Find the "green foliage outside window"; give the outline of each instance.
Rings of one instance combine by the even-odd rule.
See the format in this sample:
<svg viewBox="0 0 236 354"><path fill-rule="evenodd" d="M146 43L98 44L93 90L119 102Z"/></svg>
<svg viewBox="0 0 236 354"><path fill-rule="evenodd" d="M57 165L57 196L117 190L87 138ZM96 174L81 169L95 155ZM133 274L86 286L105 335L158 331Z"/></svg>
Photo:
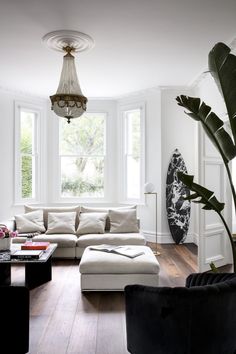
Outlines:
<svg viewBox="0 0 236 354"><path fill-rule="evenodd" d="M32 176L33 172L32 163L33 162L32 155L33 142L32 131L33 121L34 115L33 113L21 112L21 135L20 139L21 161L21 187L22 198L32 198L33 191L32 190Z"/></svg>
<svg viewBox="0 0 236 354"><path fill-rule="evenodd" d="M61 192L63 197L81 197L85 196L102 197L104 194L104 162L105 140L105 115L101 113L85 114L78 119L73 120L69 126L66 121L60 121L60 145L61 167Z"/></svg>

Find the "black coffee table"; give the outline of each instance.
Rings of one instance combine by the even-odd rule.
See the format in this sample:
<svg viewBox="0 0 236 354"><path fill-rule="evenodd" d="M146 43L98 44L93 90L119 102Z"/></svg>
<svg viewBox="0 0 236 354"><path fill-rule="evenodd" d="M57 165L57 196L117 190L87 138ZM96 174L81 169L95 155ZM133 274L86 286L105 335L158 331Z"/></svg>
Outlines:
<svg viewBox="0 0 236 354"><path fill-rule="evenodd" d="M6 260L0 259L0 285L11 285L11 264L25 264L25 284L30 290L45 283L52 279L52 255L56 248L57 248L57 244L52 243L39 259L10 259ZM21 244L13 244L11 248L11 252L21 249Z"/></svg>

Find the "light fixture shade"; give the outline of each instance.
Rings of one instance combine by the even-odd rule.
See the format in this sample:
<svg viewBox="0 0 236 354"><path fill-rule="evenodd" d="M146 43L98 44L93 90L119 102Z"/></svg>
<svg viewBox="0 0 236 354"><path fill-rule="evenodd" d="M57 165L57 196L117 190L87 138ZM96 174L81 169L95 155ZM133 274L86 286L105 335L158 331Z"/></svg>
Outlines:
<svg viewBox="0 0 236 354"><path fill-rule="evenodd" d="M74 56L68 51L66 55L63 58L63 65L59 85L56 94L50 97L52 105L52 108L57 115L62 117L67 118L69 124L71 119L80 117L86 110L87 98L82 94L78 79L74 60Z"/></svg>
<svg viewBox="0 0 236 354"><path fill-rule="evenodd" d="M145 184L144 187L144 192L147 193L153 193L155 189L155 188L154 184L153 184L149 182Z"/></svg>

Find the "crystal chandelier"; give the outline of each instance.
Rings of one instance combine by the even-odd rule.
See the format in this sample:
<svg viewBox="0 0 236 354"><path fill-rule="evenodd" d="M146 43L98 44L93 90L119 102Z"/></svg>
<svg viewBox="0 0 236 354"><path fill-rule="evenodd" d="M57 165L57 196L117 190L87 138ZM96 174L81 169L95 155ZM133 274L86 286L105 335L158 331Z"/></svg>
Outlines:
<svg viewBox="0 0 236 354"><path fill-rule="evenodd" d="M63 51L66 53L63 58L63 65L59 85L56 94L50 96L52 106L51 107L55 114L66 119L69 124L71 119L80 117L86 110L87 98L82 93L77 75L75 64L75 59L72 53L90 49L94 46L94 42L91 37L83 33L75 31L56 31L50 33L43 37L43 41L52 49Z"/></svg>

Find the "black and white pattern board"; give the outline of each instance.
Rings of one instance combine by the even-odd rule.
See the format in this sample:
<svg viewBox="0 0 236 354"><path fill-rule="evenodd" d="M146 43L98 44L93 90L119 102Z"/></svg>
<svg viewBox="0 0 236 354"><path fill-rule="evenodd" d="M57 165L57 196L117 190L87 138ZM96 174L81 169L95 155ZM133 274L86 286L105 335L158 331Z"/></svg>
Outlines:
<svg viewBox="0 0 236 354"><path fill-rule="evenodd" d="M190 190L178 179L177 172L187 173L186 165L180 152L176 149L175 149L170 161L168 168L167 174L166 185L166 204L167 216L170 232L176 244L183 243L187 235L189 226L190 218L190 213L191 205L190 201L184 200L184 196L190 195Z"/></svg>

